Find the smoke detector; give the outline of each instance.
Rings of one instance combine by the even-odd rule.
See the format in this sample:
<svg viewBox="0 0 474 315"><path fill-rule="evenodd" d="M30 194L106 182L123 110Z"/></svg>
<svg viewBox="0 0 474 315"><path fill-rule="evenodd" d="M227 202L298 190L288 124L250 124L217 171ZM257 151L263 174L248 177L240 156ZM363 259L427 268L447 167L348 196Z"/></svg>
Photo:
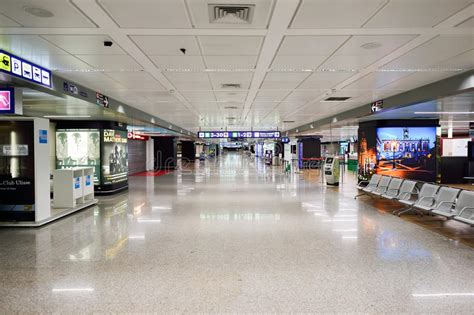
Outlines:
<svg viewBox="0 0 474 315"><path fill-rule="evenodd" d="M209 18L211 24L251 24L253 19L255 5L251 4L247 5L218 4L217 4L208 4L209 12Z"/></svg>

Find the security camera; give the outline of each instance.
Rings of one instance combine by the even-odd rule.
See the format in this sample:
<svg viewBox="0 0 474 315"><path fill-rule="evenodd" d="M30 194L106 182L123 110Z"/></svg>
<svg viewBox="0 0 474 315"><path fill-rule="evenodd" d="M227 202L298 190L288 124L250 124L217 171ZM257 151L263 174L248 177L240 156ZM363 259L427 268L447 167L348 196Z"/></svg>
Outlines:
<svg viewBox="0 0 474 315"><path fill-rule="evenodd" d="M178 49L184 54L186 54L186 50L187 49L183 48Z"/></svg>
<svg viewBox="0 0 474 315"><path fill-rule="evenodd" d="M113 44L113 42L111 41L104 41L103 43L105 47L111 47Z"/></svg>

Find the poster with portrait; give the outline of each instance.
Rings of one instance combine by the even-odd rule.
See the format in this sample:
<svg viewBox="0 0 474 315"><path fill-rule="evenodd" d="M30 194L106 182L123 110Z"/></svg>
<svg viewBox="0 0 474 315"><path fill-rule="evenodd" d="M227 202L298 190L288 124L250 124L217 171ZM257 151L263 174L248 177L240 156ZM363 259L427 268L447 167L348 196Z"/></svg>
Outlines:
<svg viewBox="0 0 474 315"><path fill-rule="evenodd" d="M59 169L77 167L94 167L95 173L94 180L94 184L98 185L100 181L100 133L98 129L58 129L56 132L56 168Z"/></svg>
<svg viewBox="0 0 474 315"><path fill-rule="evenodd" d="M126 182L128 179L128 154L127 131L122 130L104 129L103 132L102 161L102 176L103 174L102 184L107 185Z"/></svg>

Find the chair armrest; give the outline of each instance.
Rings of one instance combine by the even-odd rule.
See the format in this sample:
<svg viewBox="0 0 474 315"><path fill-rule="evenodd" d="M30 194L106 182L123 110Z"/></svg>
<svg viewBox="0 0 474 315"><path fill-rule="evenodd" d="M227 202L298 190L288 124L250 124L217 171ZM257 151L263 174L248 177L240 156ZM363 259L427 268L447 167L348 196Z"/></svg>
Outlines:
<svg viewBox="0 0 474 315"><path fill-rule="evenodd" d="M453 205L456 203L454 202L447 201L443 201L439 203L436 207L437 209L443 204L449 204Z"/></svg>
<svg viewBox="0 0 474 315"><path fill-rule="evenodd" d="M435 198L436 197L428 196L424 196L420 198L415 202L418 204L420 204L418 203L425 199L431 199L432 201L433 202Z"/></svg>
<svg viewBox="0 0 474 315"><path fill-rule="evenodd" d="M474 207L466 207L462 208L458 215L459 217L464 211L469 209L470 210L474 210Z"/></svg>

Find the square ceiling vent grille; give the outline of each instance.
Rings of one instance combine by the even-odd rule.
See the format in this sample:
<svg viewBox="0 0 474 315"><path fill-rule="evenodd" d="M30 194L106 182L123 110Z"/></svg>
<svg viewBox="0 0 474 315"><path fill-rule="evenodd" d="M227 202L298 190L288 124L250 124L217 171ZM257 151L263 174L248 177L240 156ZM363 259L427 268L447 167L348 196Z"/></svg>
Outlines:
<svg viewBox="0 0 474 315"><path fill-rule="evenodd" d="M253 19L255 4L242 5L222 4L209 4L209 15L211 24L251 24Z"/></svg>

